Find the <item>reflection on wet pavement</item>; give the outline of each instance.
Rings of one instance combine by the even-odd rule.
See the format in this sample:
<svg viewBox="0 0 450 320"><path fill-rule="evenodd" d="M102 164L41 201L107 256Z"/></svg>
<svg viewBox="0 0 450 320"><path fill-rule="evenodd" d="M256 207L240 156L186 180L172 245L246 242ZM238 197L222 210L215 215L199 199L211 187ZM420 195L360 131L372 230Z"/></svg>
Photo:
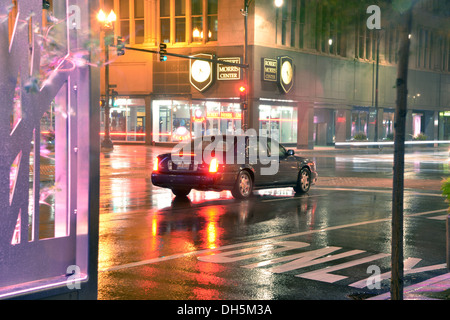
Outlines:
<svg viewBox="0 0 450 320"><path fill-rule="evenodd" d="M352 217L352 221L385 218L385 213L390 211L390 203L378 201L383 195L368 192L357 197L344 198L318 190L322 187L345 187L390 188L392 179L381 172L373 176L358 172L358 165L352 165L357 171L344 170L347 176L338 177L343 163L331 158L317 158L319 174L317 186L313 187L308 195L302 196L295 195L292 188L281 188L258 191L251 199L243 201L235 200L228 191L218 192L202 192L194 190L185 198L176 198L169 189L154 187L151 182L151 170L155 156L170 150L169 148L141 146L118 146L110 156L101 155L99 294L100 299L128 298L133 299L212 299L252 297L259 299L272 299L275 293L270 290L274 280L273 275L261 273L256 274L245 274L246 279L237 279L232 270L220 264L198 262L195 256L190 256L185 253L214 250L230 244L271 238L281 235L320 229L347 222L349 208L359 207L359 213ZM320 247L330 245L329 233L318 233L305 236L303 240ZM163 265L155 263L144 264L137 268L107 272L117 267L141 261L153 261L170 256L180 257L167 261ZM434 190L438 179L411 179L409 183L421 184L430 190ZM242 288L242 295L230 296L226 294L242 285L241 281L251 283L248 289ZM406 210L415 205L415 198L406 198ZM380 241L378 251L388 250L388 242ZM365 241L357 233L345 241ZM126 292L121 292L131 284L135 287ZM387 168L391 165L387 162L382 165ZM408 179L404 183L408 188ZM333 207L333 214L328 213ZM387 208L379 208L384 204Z"/></svg>

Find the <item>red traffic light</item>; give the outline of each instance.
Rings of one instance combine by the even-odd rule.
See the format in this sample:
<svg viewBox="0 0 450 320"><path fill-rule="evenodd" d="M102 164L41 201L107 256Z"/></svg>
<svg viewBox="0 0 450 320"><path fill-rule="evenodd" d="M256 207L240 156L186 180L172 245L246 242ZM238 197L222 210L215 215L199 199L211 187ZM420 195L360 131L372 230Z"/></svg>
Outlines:
<svg viewBox="0 0 450 320"><path fill-rule="evenodd" d="M240 100L242 103L246 102L247 98L246 100L247 92L247 88L244 86L240 86L239 90L240 92Z"/></svg>

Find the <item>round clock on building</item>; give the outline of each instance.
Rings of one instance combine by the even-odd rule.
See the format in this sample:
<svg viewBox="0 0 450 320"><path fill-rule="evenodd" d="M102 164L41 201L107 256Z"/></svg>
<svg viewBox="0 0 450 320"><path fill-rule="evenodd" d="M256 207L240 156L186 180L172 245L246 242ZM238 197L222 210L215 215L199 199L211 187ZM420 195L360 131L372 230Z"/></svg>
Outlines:
<svg viewBox="0 0 450 320"><path fill-rule="evenodd" d="M190 81L191 85L201 92L205 90L211 86L213 82L213 71L212 62L205 60L195 59L190 60ZM198 58L213 59L213 54L206 54L200 53L202 54L197 54L192 57Z"/></svg>
<svg viewBox="0 0 450 320"><path fill-rule="evenodd" d="M282 57L278 57L278 67L279 71L278 84L280 88L284 93L288 93L291 89L293 87L294 77L294 72L293 59L287 56L280 56Z"/></svg>
<svg viewBox="0 0 450 320"><path fill-rule="evenodd" d="M199 60L197 60L192 63L192 66L191 73L194 80L200 83L202 83L209 79L212 70L211 69L210 63L205 61Z"/></svg>
<svg viewBox="0 0 450 320"><path fill-rule="evenodd" d="M284 61L281 68L281 80L282 80L284 84L288 85L291 83L293 75L293 69L292 65L290 61Z"/></svg>

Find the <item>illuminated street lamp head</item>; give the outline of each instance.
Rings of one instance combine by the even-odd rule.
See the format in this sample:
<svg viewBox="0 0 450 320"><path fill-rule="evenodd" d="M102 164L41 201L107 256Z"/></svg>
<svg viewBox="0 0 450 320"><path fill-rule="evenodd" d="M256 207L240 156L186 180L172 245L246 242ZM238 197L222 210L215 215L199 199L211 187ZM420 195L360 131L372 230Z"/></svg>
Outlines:
<svg viewBox="0 0 450 320"><path fill-rule="evenodd" d="M281 7L283 4L283 0L275 0L274 2L276 7Z"/></svg>
<svg viewBox="0 0 450 320"><path fill-rule="evenodd" d="M116 21L116 15L112 9L107 18L107 20L110 24L111 23Z"/></svg>
<svg viewBox="0 0 450 320"><path fill-rule="evenodd" d="M106 15L102 9L101 8L97 15L97 19L98 21L103 23L105 22L107 17L106 16Z"/></svg>
<svg viewBox="0 0 450 320"><path fill-rule="evenodd" d="M97 19L101 24L102 22L102 27L107 28L112 28L112 23L116 21L116 15L112 9L108 16L107 17L105 13L101 8L97 15Z"/></svg>

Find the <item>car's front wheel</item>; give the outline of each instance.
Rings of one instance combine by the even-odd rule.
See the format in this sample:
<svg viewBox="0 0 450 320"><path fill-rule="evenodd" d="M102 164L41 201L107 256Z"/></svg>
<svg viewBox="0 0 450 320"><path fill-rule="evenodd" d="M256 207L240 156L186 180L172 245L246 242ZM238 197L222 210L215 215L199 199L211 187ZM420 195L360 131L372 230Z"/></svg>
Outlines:
<svg viewBox="0 0 450 320"><path fill-rule="evenodd" d="M244 170L240 172L238 176L234 187L231 191L233 197L240 199L244 199L248 198L252 194L253 188L253 181L250 175L247 171Z"/></svg>
<svg viewBox="0 0 450 320"><path fill-rule="evenodd" d="M178 197L185 197L190 193L191 189L189 188L187 189L172 189L173 194Z"/></svg>
<svg viewBox="0 0 450 320"><path fill-rule="evenodd" d="M302 168L300 172L298 177L297 184L294 188L294 192L301 194L306 193L309 191L311 184L311 173L309 169L307 168Z"/></svg>

